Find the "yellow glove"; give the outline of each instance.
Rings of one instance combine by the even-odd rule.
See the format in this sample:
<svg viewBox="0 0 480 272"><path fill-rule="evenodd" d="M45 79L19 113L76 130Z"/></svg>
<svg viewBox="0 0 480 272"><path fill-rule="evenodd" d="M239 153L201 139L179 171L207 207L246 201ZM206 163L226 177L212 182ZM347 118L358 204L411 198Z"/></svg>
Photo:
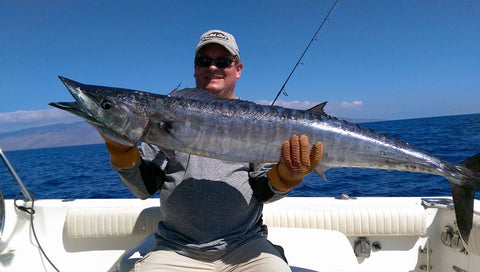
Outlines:
<svg viewBox="0 0 480 272"><path fill-rule="evenodd" d="M299 136L297 135L292 135L290 141L286 141L282 144L281 151L281 158L280 162L267 172L267 174L273 187L278 190L283 191L289 191L301 183L304 177L313 171L319 164L323 155L323 145L320 141L315 143L312 148L311 153L308 136L304 135Z"/></svg>
<svg viewBox="0 0 480 272"><path fill-rule="evenodd" d="M126 146L118 143L109 139L100 133L101 137L105 140L107 150L109 151L111 164L115 167L120 169L133 167L140 159L140 155L137 146Z"/></svg>

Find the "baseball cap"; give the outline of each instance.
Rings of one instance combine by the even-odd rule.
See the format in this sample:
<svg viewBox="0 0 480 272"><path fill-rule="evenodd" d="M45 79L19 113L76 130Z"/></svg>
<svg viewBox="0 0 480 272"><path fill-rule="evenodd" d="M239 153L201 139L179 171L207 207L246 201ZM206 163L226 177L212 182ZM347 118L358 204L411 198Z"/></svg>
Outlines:
<svg viewBox="0 0 480 272"><path fill-rule="evenodd" d="M234 37L230 33L220 30L209 30L201 36L196 48L195 56L201 48L207 44L216 43L223 46L226 49L234 56L238 56L240 59L240 53L236 42Z"/></svg>

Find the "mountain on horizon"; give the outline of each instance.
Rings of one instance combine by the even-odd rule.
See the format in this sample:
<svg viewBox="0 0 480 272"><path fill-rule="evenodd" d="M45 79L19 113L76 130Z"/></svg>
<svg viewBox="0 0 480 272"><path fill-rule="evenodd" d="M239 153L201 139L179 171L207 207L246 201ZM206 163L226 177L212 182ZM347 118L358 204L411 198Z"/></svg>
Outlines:
<svg viewBox="0 0 480 272"><path fill-rule="evenodd" d="M105 143L98 133L94 128L84 121L79 122L64 124L66 123L30 128L14 131L0 133L0 148L5 151L45 148L55 147L70 146Z"/></svg>

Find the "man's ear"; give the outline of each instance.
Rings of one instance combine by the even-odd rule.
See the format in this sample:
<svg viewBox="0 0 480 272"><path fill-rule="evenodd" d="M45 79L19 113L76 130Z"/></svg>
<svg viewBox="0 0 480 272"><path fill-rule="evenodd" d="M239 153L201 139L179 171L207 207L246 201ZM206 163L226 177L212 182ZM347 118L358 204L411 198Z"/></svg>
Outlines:
<svg viewBox="0 0 480 272"><path fill-rule="evenodd" d="M243 62L242 64L241 62L237 64L236 67L236 77L238 80L241 76L241 74L243 67Z"/></svg>

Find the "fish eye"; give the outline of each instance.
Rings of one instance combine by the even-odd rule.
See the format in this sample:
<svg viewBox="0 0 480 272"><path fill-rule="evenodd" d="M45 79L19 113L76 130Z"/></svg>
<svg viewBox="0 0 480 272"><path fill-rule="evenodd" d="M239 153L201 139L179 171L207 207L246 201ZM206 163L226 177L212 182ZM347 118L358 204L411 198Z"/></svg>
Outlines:
<svg viewBox="0 0 480 272"><path fill-rule="evenodd" d="M111 102L107 100L103 100L101 103L101 107L105 110L109 110L108 109L112 108L112 104Z"/></svg>

